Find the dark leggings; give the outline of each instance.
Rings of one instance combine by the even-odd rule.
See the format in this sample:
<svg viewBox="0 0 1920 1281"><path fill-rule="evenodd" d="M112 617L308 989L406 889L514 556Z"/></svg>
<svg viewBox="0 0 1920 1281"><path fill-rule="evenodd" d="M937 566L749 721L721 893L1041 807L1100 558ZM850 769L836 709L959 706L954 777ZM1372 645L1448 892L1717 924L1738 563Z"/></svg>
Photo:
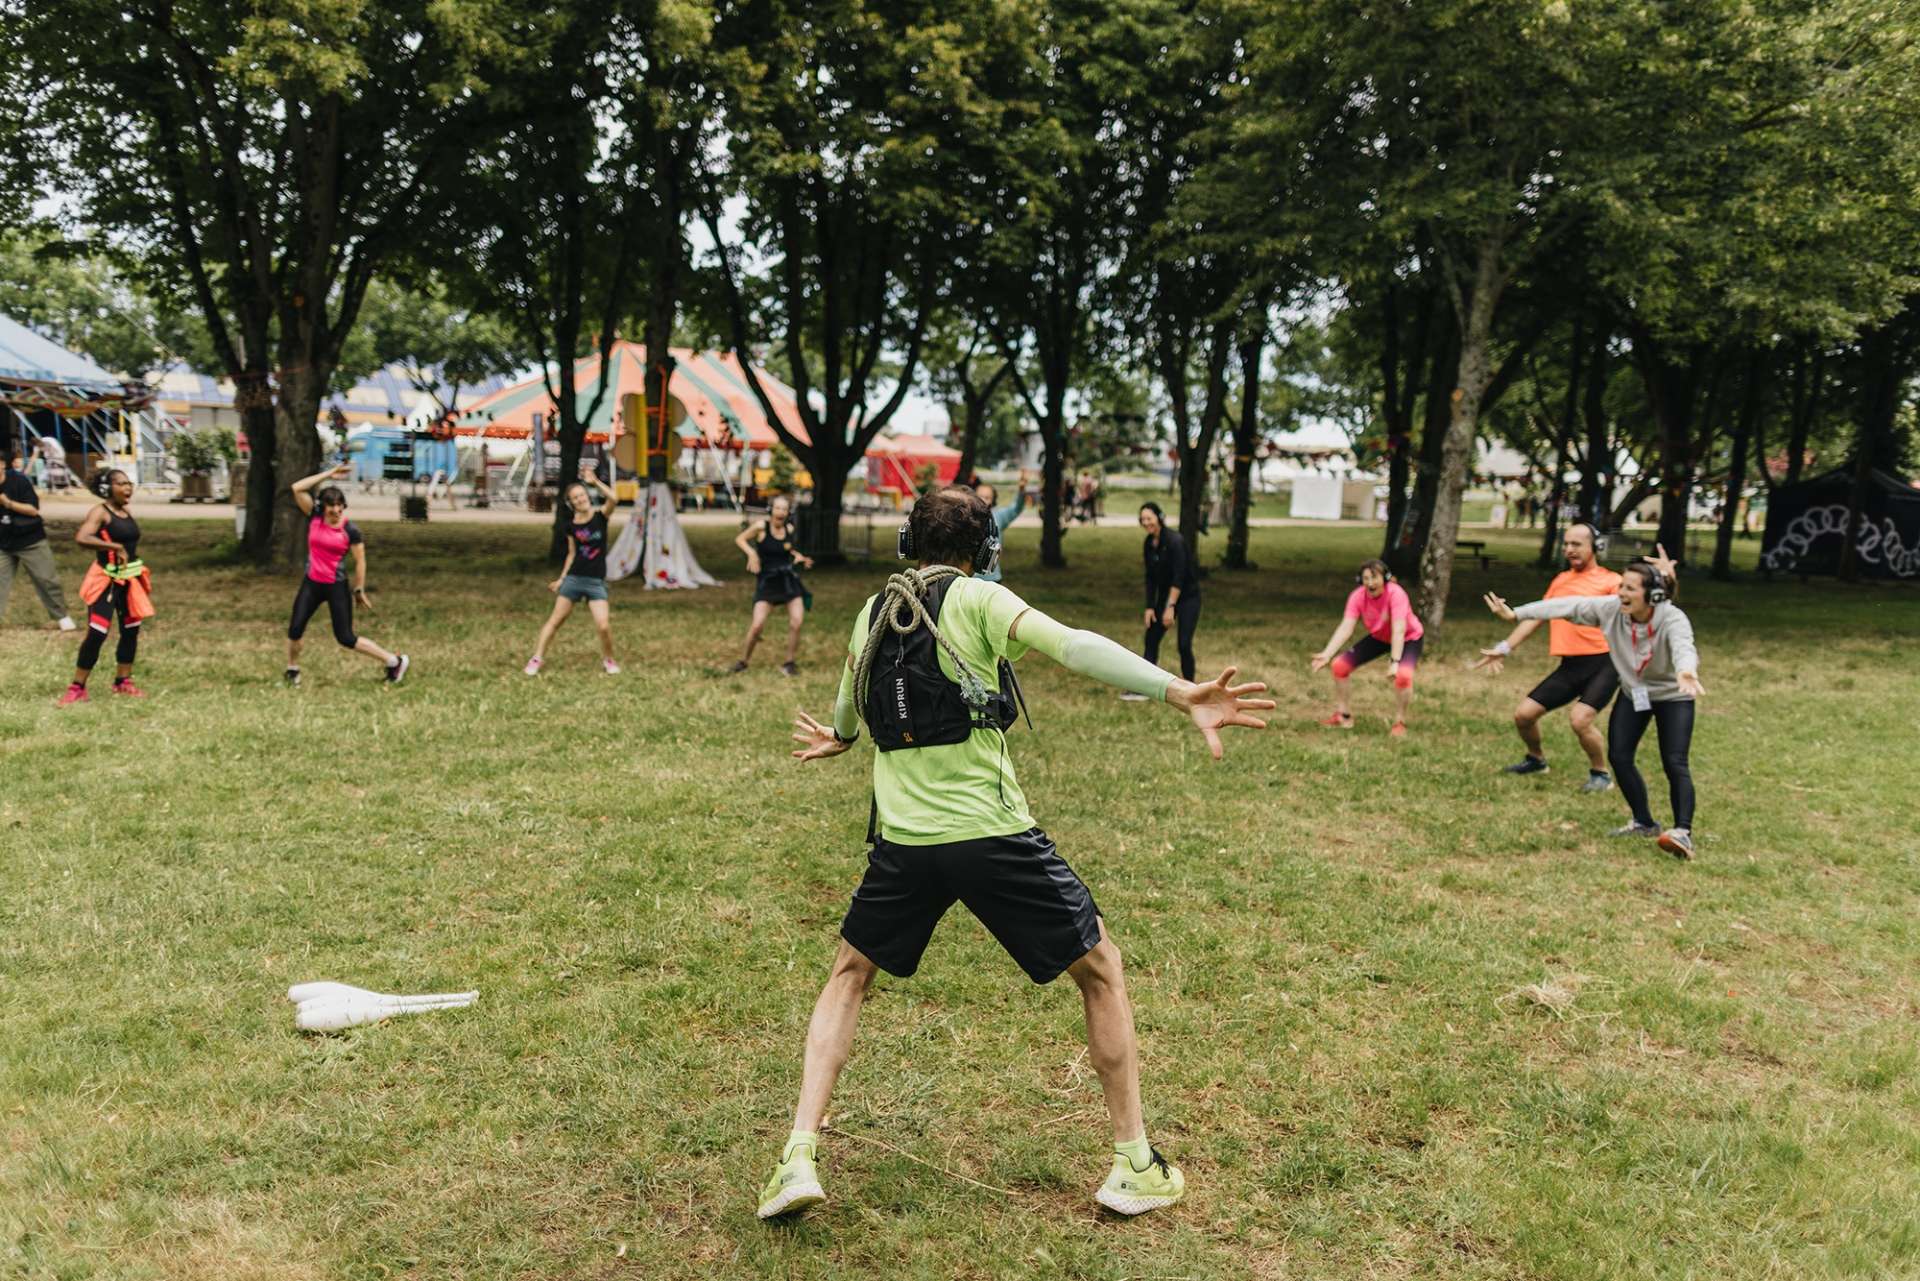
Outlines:
<svg viewBox="0 0 1920 1281"><path fill-rule="evenodd" d="M77 669L90 672L96 664L115 615L119 617L119 637L115 653L116 663L129 666L135 661L141 622L127 619L128 586L124 583L113 583L88 608L88 629L82 641L76 664Z"/></svg>
<svg viewBox="0 0 1920 1281"><path fill-rule="evenodd" d="M1689 752L1696 708L1691 698L1652 702L1648 712L1636 711L1624 692L1613 706L1608 733L1608 757L1615 779L1637 823L1653 825L1646 784L1635 764L1636 751L1650 720L1656 722L1662 765L1667 778L1675 827L1691 828L1694 813L1695 793L1689 767Z"/></svg>
<svg viewBox="0 0 1920 1281"><path fill-rule="evenodd" d="M1175 605L1177 645L1183 679L1194 680L1196 662L1193 649L1193 639L1200 613L1201 601L1197 595L1182 597ZM1145 632L1144 655L1149 663L1157 663L1161 640L1167 630L1160 621L1160 613L1156 611L1154 621Z"/></svg>
<svg viewBox="0 0 1920 1281"><path fill-rule="evenodd" d="M301 640L311 616L324 604L328 607L334 637L341 646L350 649L357 647L358 638L353 629L351 591L346 581L336 581L330 585L304 577L295 601L287 635L289 640Z"/></svg>

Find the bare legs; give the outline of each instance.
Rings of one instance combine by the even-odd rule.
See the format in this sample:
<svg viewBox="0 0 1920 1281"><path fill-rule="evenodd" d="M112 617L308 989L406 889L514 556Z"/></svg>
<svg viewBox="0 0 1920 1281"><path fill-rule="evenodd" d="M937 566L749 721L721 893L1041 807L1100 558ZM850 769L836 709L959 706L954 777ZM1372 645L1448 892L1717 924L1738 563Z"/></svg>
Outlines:
<svg viewBox="0 0 1920 1281"><path fill-rule="evenodd" d="M750 625L745 640L745 645L739 663L743 667L749 662L753 651L760 638L772 608L771 602L754 601Z"/></svg>
<svg viewBox="0 0 1920 1281"><path fill-rule="evenodd" d="M574 603L570 598L563 596L556 596L552 612L539 631L533 655L535 659L543 659L545 651L559 627L571 613Z"/></svg>
<svg viewBox="0 0 1920 1281"><path fill-rule="evenodd" d="M1116 1143L1130 1142L1145 1135L1140 1091L1136 1035L1120 952L1107 935L1104 921L1100 922L1101 942L1067 969L1081 991L1086 1022L1089 1057L1100 1080Z"/></svg>
<svg viewBox="0 0 1920 1281"><path fill-rule="evenodd" d="M809 1024L804 1055L802 1084L793 1124L794 1131L815 1133L819 1132L834 1085L847 1060L863 1001L878 967L844 939L840 943L828 981L820 993Z"/></svg>
<svg viewBox="0 0 1920 1281"><path fill-rule="evenodd" d="M789 626L788 643L785 662L789 665L796 663L800 637L805 615L805 603L803 598L797 596L786 603Z"/></svg>
<svg viewBox="0 0 1920 1281"><path fill-rule="evenodd" d="M1605 741L1596 724L1598 713L1585 703L1576 701L1572 705L1569 716L1570 726L1589 762L1590 770L1604 773L1607 769ZM1549 710L1529 697L1522 700L1514 715L1515 727L1529 754L1537 759L1545 759L1544 745L1539 723Z"/></svg>
<svg viewBox="0 0 1920 1281"><path fill-rule="evenodd" d="M1101 1082L1116 1142L1128 1142L1144 1135L1134 1023L1119 951L1101 923L1101 942L1067 970L1081 991L1087 1024L1088 1055ZM875 964L842 939L828 979L814 1006L807 1034L800 1094L793 1121L794 1131L818 1133L834 1086L848 1058L862 1003L877 971Z"/></svg>
<svg viewBox="0 0 1920 1281"><path fill-rule="evenodd" d="M613 662L613 642L610 623L610 606L608 601L590 599L588 603L589 611L596 630L603 659L607 662Z"/></svg>

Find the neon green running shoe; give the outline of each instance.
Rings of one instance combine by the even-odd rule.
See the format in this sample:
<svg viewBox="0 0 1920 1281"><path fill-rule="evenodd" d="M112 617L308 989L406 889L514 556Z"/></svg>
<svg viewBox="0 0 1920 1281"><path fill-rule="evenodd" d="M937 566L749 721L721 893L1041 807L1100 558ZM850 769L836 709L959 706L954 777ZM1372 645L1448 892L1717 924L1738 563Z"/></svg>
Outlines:
<svg viewBox="0 0 1920 1281"><path fill-rule="evenodd" d="M1116 1153L1113 1168L1104 1184L1095 1193L1097 1203L1121 1215L1132 1216L1169 1206L1180 1200L1184 1193L1184 1176L1179 1168L1170 1164L1156 1149L1150 1149L1151 1155L1144 1170L1136 1170L1126 1156Z"/></svg>
<svg viewBox="0 0 1920 1281"><path fill-rule="evenodd" d="M758 1217L765 1220L796 1212L824 1202L826 1198L815 1169L816 1148L812 1141L800 1140L791 1143L770 1177L761 1195Z"/></svg>

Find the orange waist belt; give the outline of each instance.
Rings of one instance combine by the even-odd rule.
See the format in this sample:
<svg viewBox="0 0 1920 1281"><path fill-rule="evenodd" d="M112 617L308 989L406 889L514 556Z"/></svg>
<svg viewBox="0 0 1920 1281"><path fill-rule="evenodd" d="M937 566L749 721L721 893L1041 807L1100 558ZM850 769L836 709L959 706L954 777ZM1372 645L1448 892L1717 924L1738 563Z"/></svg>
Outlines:
<svg viewBox="0 0 1920 1281"><path fill-rule="evenodd" d="M91 606L117 581L124 582L127 588L126 622L140 622L155 615L151 594L151 573L143 566L136 575L118 579L97 563L89 566L80 589L81 600Z"/></svg>

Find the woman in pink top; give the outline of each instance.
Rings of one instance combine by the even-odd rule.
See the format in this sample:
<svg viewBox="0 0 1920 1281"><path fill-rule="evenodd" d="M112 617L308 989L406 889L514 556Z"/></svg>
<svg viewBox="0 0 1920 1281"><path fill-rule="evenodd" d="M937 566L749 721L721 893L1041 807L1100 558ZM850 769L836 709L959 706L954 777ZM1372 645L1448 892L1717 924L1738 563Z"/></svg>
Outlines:
<svg viewBox="0 0 1920 1281"><path fill-rule="evenodd" d="M411 664L407 655L389 653L369 639L355 635L353 627L354 601L371 610L365 591L366 564L363 539L358 528L346 519L346 493L332 484L318 491L318 514L313 489L323 481L347 477L352 469L343 464L305 478L291 486L296 505L309 516L307 569L295 601L288 629L288 664L284 678L290 687L301 684L299 658L306 624L323 603L328 609L335 639L343 647L381 660L388 683L399 683ZM342 565L350 552L353 563L353 580L350 590Z"/></svg>
<svg viewBox="0 0 1920 1281"><path fill-rule="evenodd" d="M1315 673L1331 663L1337 710L1320 723L1330 727L1351 729L1354 723L1349 704L1349 676L1354 669L1384 654L1390 656L1389 674L1396 689L1396 717L1389 734L1397 739L1406 736L1406 716L1412 697L1413 677L1422 646L1423 628L1406 594L1383 561L1372 558L1361 565L1356 586L1347 599L1343 619L1324 648L1309 663ZM1339 652L1359 623L1364 624L1367 635L1346 652Z"/></svg>

